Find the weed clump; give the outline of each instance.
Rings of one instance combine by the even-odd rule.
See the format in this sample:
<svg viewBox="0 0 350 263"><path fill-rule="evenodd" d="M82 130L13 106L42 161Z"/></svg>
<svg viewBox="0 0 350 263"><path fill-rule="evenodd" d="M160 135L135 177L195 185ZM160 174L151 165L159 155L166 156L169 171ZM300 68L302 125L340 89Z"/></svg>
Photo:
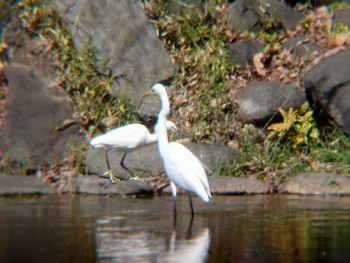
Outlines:
<svg viewBox="0 0 350 263"><path fill-rule="evenodd" d="M39 37L39 47L37 51L37 55L42 55L50 59L55 62L55 69L58 75L51 85L62 87L73 101L76 110L75 119L80 125L83 131L90 137L95 134L136 119L137 114L135 110L131 99L123 97L117 97L113 95L112 84L122 77L113 73L111 69L107 67L107 61L99 61L98 55L90 38L82 49L77 49L71 35L69 24L63 17L55 6L50 6L46 5L40 0L25 0L18 3L17 8L18 16L21 22L22 27L31 37Z"/></svg>
<svg viewBox="0 0 350 263"><path fill-rule="evenodd" d="M229 77L234 71L234 67L230 65L226 62L227 52L225 47L226 29L225 23L218 22L210 11L204 12L195 8L190 8L177 14L168 12L163 1L150 1L145 3L144 7L150 18L152 18L158 29L160 37L170 53L178 68L178 73L172 83L175 87L175 91L171 94L172 106L178 110L172 112L172 116L186 129L194 141L207 140L219 142L228 142L234 135L230 125L234 122L233 115L236 106L232 99Z"/></svg>

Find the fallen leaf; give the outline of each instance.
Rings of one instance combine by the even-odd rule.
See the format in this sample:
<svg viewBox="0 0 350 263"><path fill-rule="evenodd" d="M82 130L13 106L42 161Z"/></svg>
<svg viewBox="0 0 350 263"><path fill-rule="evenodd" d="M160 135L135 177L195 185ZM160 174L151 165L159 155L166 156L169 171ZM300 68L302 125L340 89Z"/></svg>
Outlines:
<svg viewBox="0 0 350 263"><path fill-rule="evenodd" d="M253 63L256 69L258 75L261 76L266 76L266 70L264 69L264 65L261 60L264 56L263 53L259 52L261 53L259 53L255 55L254 55L253 59Z"/></svg>
<svg viewBox="0 0 350 263"><path fill-rule="evenodd" d="M333 45L339 47L339 46L343 46L346 42L348 37L346 36L348 35L342 34L336 34L333 40Z"/></svg>

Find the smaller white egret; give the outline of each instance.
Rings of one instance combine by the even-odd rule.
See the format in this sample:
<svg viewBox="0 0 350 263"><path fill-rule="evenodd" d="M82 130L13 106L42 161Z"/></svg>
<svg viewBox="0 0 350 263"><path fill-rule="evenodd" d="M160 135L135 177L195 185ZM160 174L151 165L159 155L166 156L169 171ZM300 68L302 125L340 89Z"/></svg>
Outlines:
<svg viewBox="0 0 350 263"><path fill-rule="evenodd" d="M160 155L164 168L166 174L170 180L170 185L174 201L174 215L176 218L176 193L177 195L176 185L180 187L190 194L189 196L192 218L194 214L191 193L194 193L198 196L205 202L209 202L212 196L211 195L208 181L205 170L202 165L201 161L189 150L183 145L177 142L168 142L168 139L166 127L167 117L169 113L170 109L168 97L164 86L160 84L155 84L150 91L145 93L144 96L148 96L150 94L158 94L160 98L162 106L160 113L159 111L157 126L158 146Z"/></svg>
<svg viewBox="0 0 350 263"><path fill-rule="evenodd" d="M90 145L94 147L94 148L103 147L105 148L105 158L108 170L104 175L109 174L109 177L112 183L117 179L121 179L114 176L111 171L108 153L112 150L116 150L124 153L124 154L121 160L120 165L132 175L132 179L139 179L124 163L127 153L148 145L158 142L157 141L156 127L154 134L151 134L146 126L136 123L129 125L123 126L110 131L105 134L95 137L90 141ZM170 121L166 121L166 128L172 131L176 131L178 130L175 124Z"/></svg>

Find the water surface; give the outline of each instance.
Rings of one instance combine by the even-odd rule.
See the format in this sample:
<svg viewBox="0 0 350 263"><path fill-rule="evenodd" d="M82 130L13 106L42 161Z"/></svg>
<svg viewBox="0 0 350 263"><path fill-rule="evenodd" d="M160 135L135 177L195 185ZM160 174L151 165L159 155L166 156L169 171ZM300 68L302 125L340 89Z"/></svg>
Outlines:
<svg viewBox="0 0 350 263"><path fill-rule="evenodd" d="M0 197L0 262L350 262L350 198L344 197L261 196L215 196L210 204L202 203L198 198L193 198L196 214L192 220L187 196L178 196L178 216L174 227L172 198L168 196L137 197L75 196L55 196L32 197Z"/></svg>

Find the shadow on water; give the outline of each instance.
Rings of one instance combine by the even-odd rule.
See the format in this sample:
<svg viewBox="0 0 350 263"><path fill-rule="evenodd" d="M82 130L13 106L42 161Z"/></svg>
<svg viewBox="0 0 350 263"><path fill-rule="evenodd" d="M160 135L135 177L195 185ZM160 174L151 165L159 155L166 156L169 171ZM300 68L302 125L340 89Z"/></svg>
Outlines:
<svg viewBox="0 0 350 263"><path fill-rule="evenodd" d="M157 196L148 198L89 196L43 196L26 198L12 197L0 197L0 262L350 262L350 198L346 197L258 196L215 196L211 204L204 204L199 199L193 198L195 214L192 222L189 204L187 196L178 196L178 215L175 228L172 215L173 209L171 196Z"/></svg>

